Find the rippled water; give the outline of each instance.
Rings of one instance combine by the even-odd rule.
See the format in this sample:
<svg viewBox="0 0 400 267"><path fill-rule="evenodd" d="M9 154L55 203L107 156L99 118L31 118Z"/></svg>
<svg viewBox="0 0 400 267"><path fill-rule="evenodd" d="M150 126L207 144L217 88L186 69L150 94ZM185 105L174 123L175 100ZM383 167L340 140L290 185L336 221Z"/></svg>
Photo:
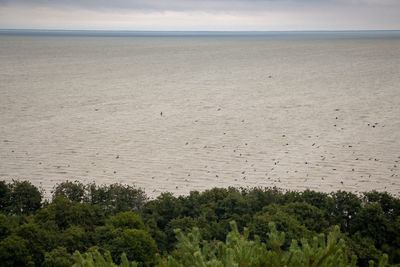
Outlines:
<svg viewBox="0 0 400 267"><path fill-rule="evenodd" d="M338 190L366 191L374 189L399 194L400 188L400 34L394 32L392 36L358 36L353 38L349 35L323 36L229 36L51 36L0 35L0 178L9 181L13 179L29 179L34 185L40 185L49 192L55 184L65 180L95 181L100 184L119 182L133 184L144 189L152 197L165 190L180 194L213 187L242 186L274 186L299 190L308 188L327 192Z"/></svg>

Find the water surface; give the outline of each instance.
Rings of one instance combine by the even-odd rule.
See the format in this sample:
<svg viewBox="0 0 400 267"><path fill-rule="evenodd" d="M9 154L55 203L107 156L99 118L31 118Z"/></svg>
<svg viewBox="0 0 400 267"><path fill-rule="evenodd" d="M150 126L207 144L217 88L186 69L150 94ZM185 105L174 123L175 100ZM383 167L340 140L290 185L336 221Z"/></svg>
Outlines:
<svg viewBox="0 0 400 267"><path fill-rule="evenodd" d="M350 190L356 192L371 190L388 191L397 195L400 191L399 171L400 159L400 32L268 33L225 34L195 33L113 33L46 33L0 31L0 178L9 181L13 179L29 179L34 185L40 185L49 192L55 184L68 179L109 184L116 182L134 184L154 196L165 190L184 195L191 190L204 190L215 186L278 187L300 190L307 188L327 192L334 190Z"/></svg>

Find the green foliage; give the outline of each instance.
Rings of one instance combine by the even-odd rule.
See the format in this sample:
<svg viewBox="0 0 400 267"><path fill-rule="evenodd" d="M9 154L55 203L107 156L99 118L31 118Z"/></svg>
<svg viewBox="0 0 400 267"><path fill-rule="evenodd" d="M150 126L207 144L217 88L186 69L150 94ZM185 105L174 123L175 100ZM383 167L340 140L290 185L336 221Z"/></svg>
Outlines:
<svg viewBox="0 0 400 267"><path fill-rule="evenodd" d="M53 192L53 200L58 197L62 196L67 199L74 202L81 202L84 200L85 194L85 185L78 181L70 182L71 181L66 181L56 185L55 188Z"/></svg>
<svg viewBox="0 0 400 267"><path fill-rule="evenodd" d="M272 204L276 203L277 204L284 204L285 200L284 198L285 196L282 191L275 187L273 188L266 188L242 189L242 194L248 203L250 209L252 214L262 210L263 207Z"/></svg>
<svg viewBox="0 0 400 267"><path fill-rule="evenodd" d="M53 201L57 198L61 196L73 202L81 202L99 206L106 215L127 211L137 211L142 208L148 198L143 191L132 186L119 184L103 185L98 186L94 183L85 185L78 181L70 182L72 181L66 181L55 186L53 193Z"/></svg>
<svg viewBox="0 0 400 267"><path fill-rule="evenodd" d="M98 186L93 183L86 186L85 190L86 190L85 202L94 205L98 205L102 209L105 214L116 214L120 212L129 211L137 211L141 209L148 199L143 190L128 185L116 184Z"/></svg>
<svg viewBox="0 0 400 267"><path fill-rule="evenodd" d="M62 247L58 247L49 252L46 252L45 257L43 264L43 267L69 267L73 264L73 260L72 255L67 252L66 248Z"/></svg>
<svg viewBox="0 0 400 267"><path fill-rule="evenodd" d="M298 198L290 202L303 202L303 201L321 210L327 210L331 207L332 203L331 198L326 194L325 193L308 190L303 191L305 192L299 193L299 194Z"/></svg>
<svg viewBox="0 0 400 267"><path fill-rule="evenodd" d="M400 200L387 193L369 192L360 196L347 192L340 191L328 194L309 190L303 192L283 191L276 188L233 189L215 188L201 192L193 191L187 196L174 197L171 193L164 193L154 200L148 200L142 190L119 184L97 186L93 184L84 185L78 181L62 183L56 186L51 202L41 203L41 192L28 182L15 181L8 183L0 182L0 266L69 266L72 261L72 253L79 251L86 264L95 264L95 246L105 260L105 252L110 250L110 258L117 264L121 263L120 255L126 252L126 258L142 266L155 264L155 256L158 251L164 257L160 264L182 264L186 256L190 262L194 255L182 253L185 249L173 230L180 228L182 235L197 241L190 241L197 263L206 263L212 266L241 266L241 262L255 265L264 263L268 265L289 263L289 256L297 259L296 264L302 266L314 261L329 244L319 235L337 231L333 227L338 224L342 231L337 240L335 247L340 247L340 255L357 255L358 266L384 265L386 261L393 265L400 264ZM309 259L300 257L307 247ZM346 246L342 247L340 239L346 239ZM232 229L230 223L233 219L237 223ZM195 226L198 230L192 231Z"/></svg>
<svg viewBox="0 0 400 267"><path fill-rule="evenodd" d="M105 249L111 252L112 257L117 263L121 254L126 253L129 260L133 260L139 262L148 264L154 260L155 254L157 251L157 247L155 242L149 233L145 231L145 227L140 217L132 212L123 212L113 216L111 216L106 225L102 226L96 228L95 237L96 243Z"/></svg>
<svg viewBox="0 0 400 267"><path fill-rule="evenodd" d="M332 219L331 223L340 225L342 231L346 232L350 230L351 224L351 218L353 218L361 208L361 199L356 195L352 193L343 191L337 191L339 192L332 193L331 196L332 197L330 201L334 203L333 204L329 214Z"/></svg>
<svg viewBox="0 0 400 267"><path fill-rule="evenodd" d="M3 197L2 202L6 204L5 210L12 214L32 214L41 207L42 193L34 186L30 182L26 181L18 181L14 180L11 184L8 184L8 190Z"/></svg>
<svg viewBox="0 0 400 267"><path fill-rule="evenodd" d="M58 244L66 248L69 253L72 253L77 250L82 251L86 251L91 245L89 234L87 233L83 227L75 226L77 225L72 225L60 233L59 238Z"/></svg>
<svg viewBox="0 0 400 267"><path fill-rule="evenodd" d="M350 266L356 266L356 259L354 256L350 262L344 241L339 238L339 229L338 227L325 238L323 234L313 238L311 242L303 239L300 247L294 239L289 250L281 250L285 239L285 234L277 231L273 223L268 226L272 230L268 235L268 244L262 243L258 237L254 241L248 240L249 234L248 230L244 228L244 234L240 234L235 223L231 223L232 231L227 235L226 242L217 243L201 241L200 233L198 228L194 228L192 232L186 235L178 230L176 231L178 241L176 250L174 256L170 256L166 259L161 259L159 265L164 266L254 266Z"/></svg>
<svg viewBox="0 0 400 267"><path fill-rule="evenodd" d="M5 237L11 233L11 225L9 219L6 215L0 213L0 241L5 238Z"/></svg>
<svg viewBox="0 0 400 267"><path fill-rule="evenodd" d="M144 229L144 225L140 216L137 215L130 211L126 212L122 212L114 216L110 217L109 221L112 226L116 228L139 229Z"/></svg>
<svg viewBox="0 0 400 267"><path fill-rule="evenodd" d="M169 245L169 249L173 249L174 245L176 242L175 233L175 229L180 229L184 232L192 231L191 230L192 228L197 225L196 220L191 217L182 217L184 218L179 218L173 219L170 221L166 227L164 232L167 236L167 241Z"/></svg>
<svg viewBox="0 0 400 267"><path fill-rule="evenodd" d="M318 233L323 232L328 228L329 224L325 218L325 214L320 209L305 202L293 202L282 206L282 210L286 213L292 216L301 224L305 226L308 230L318 232Z"/></svg>
<svg viewBox="0 0 400 267"><path fill-rule="evenodd" d="M121 264L119 265L115 264L112 260L111 256L109 252L106 252L104 256L99 252L97 250L92 252L88 252L82 255L78 251L74 253L73 257L74 263L71 267L119 267L117 266L124 267L137 267L138 265L137 263L133 262L129 262L127 258L125 253L122 254L121 259Z"/></svg>
<svg viewBox="0 0 400 267"><path fill-rule="evenodd" d="M370 237L375 243L379 247L383 246L384 241L388 239L388 227L389 221L386 217L380 205L381 204L374 203L373 204L369 204L362 208L360 212L356 215L353 221L350 233L360 232L363 237Z"/></svg>
<svg viewBox="0 0 400 267"><path fill-rule="evenodd" d="M0 243L0 260L1 266L7 267L20 266L34 266L34 262L28 248L28 242L24 239L16 235L11 235L4 239Z"/></svg>
<svg viewBox="0 0 400 267"><path fill-rule="evenodd" d="M15 234L24 239L31 258L37 267L44 260L44 254L49 243L48 235L47 235L45 230L41 228L37 225L31 222L28 222L17 227L14 231Z"/></svg>
<svg viewBox="0 0 400 267"><path fill-rule="evenodd" d="M368 192L364 193L364 197L363 200L365 204L372 203L378 203L381 205L382 209L386 216L392 219L396 219L400 214L400 199L395 198L386 192L381 192L371 191L373 192Z"/></svg>
<svg viewBox="0 0 400 267"><path fill-rule="evenodd" d="M4 182L6 181L0 181L0 211L5 211L6 209L9 204L10 190L8 185Z"/></svg>
<svg viewBox="0 0 400 267"><path fill-rule="evenodd" d="M87 230L92 229L97 225L103 224L104 220L104 216L100 209L96 206L85 203L72 202L69 200L61 196L55 198L51 204L36 213L35 221L40 224L46 224L53 223L60 230L64 230L69 227L74 225L83 227Z"/></svg>
<svg viewBox="0 0 400 267"><path fill-rule="evenodd" d="M182 207L179 199L175 198L171 193L162 193L157 199L146 203L144 207L142 212L145 217L155 219L157 226L161 229L165 229L165 228L169 221L175 218L179 217L182 211Z"/></svg>
<svg viewBox="0 0 400 267"><path fill-rule="evenodd" d="M358 232L355 234L350 238L346 237L346 242L351 251L353 251L356 255L358 259L358 264L361 266L368 266L369 261L378 262L382 256L382 252L377 249L374 244L374 240L368 237L362 237L360 233Z"/></svg>
<svg viewBox="0 0 400 267"><path fill-rule="evenodd" d="M313 234L308 229L297 220L295 216L288 213L280 206L276 204L273 204L268 206L264 207L263 211L254 216L253 221L250 225L251 232L261 237L261 240L265 242L267 237L266 235L270 230L270 223L273 222L276 226L278 230L286 233L285 243L283 244L285 248L289 247L290 243L292 239L299 239L303 237L309 238Z"/></svg>
<svg viewBox="0 0 400 267"><path fill-rule="evenodd" d="M149 264L154 261L155 257L155 253L157 252L157 248L156 244L150 235L146 232L142 230L134 229L127 229L122 231L122 233L110 241L110 250L115 260L120 255L125 252L129 260Z"/></svg>

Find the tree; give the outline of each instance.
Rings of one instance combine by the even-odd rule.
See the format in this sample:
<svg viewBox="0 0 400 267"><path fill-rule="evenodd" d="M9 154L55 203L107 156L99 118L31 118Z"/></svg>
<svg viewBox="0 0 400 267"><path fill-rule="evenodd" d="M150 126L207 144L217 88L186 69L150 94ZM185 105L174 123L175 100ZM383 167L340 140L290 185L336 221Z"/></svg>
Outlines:
<svg viewBox="0 0 400 267"><path fill-rule="evenodd" d="M329 206L330 201L329 200L329 195L325 193L313 191L308 189L299 194L299 199L294 202L303 202L303 201L321 210L327 210Z"/></svg>
<svg viewBox="0 0 400 267"><path fill-rule="evenodd" d="M77 250L81 251L85 251L94 244L91 242L90 233L87 233L84 228L83 228L79 226L73 225L62 231L58 236L59 239L58 244L61 246L65 247L69 253L72 253Z"/></svg>
<svg viewBox="0 0 400 267"><path fill-rule="evenodd" d="M396 217L400 216L400 199L397 199L392 196L388 193L387 192L383 192L371 191L372 192L368 192L364 193L364 197L363 199L365 203L365 204L372 203L379 203L381 206L383 211L386 215L387 217L392 219L396 219Z"/></svg>
<svg viewBox="0 0 400 267"><path fill-rule="evenodd" d="M271 204L276 203L283 204L284 200L284 196L282 192L282 191L275 187L273 188L267 188L261 189L263 188L242 189L242 193L247 201L252 215L257 212L262 210L263 207Z"/></svg>
<svg viewBox="0 0 400 267"><path fill-rule="evenodd" d="M331 194L332 199L330 201L333 203L330 206L329 214L332 219L330 224L335 224L340 225L341 231L346 232L351 228L351 220L357 213L361 208L361 199L356 195L352 193L343 191L338 191Z"/></svg>
<svg viewBox="0 0 400 267"><path fill-rule="evenodd" d="M8 211L13 214L32 214L41 207L42 193L34 186L30 182L26 181L19 181L13 180L13 183L9 184L10 195L9 200Z"/></svg>
<svg viewBox="0 0 400 267"><path fill-rule="evenodd" d="M389 222L384 213L379 203L367 204L358 214L357 214L353 220L352 226L349 233L353 234L360 231L361 236L365 237L369 237L374 241L376 248L381 248L384 243L388 240L388 234Z"/></svg>
<svg viewBox="0 0 400 267"><path fill-rule="evenodd" d="M173 249L176 242L175 234L174 230L176 229L180 229L184 232L190 232L195 225L196 227L196 224L197 220L196 220L191 217L182 217L184 218L179 218L173 219L168 223L164 231L164 232L167 236L167 243L168 245L166 249L170 251L171 250ZM205 227L201 229L205 231Z"/></svg>
<svg viewBox="0 0 400 267"><path fill-rule="evenodd" d="M374 244L374 240L369 237L362 237L359 231L352 236L346 238L346 243L351 251L357 256L358 260L358 262L357 262L359 266L366 266L370 265L368 264L371 260L377 263L382 258L383 254L380 250L377 249Z"/></svg>
<svg viewBox="0 0 400 267"><path fill-rule="evenodd" d="M58 197L62 196L71 201L76 202L81 202L84 200L85 192L85 185L78 181L71 182L69 181L65 181L55 186L53 194L53 200Z"/></svg>
<svg viewBox="0 0 400 267"><path fill-rule="evenodd" d="M29 243L24 239L16 235L11 235L6 238L0 242L0 261L2 266L6 267L11 266L9 267L20 266L34 266L34 262L27 247Z"/></svg>
<svg viewBox="0 0 400 267"><path fill-rule="evenodd" d="M253 217L253 221L250 225L251 232L256 235L260 236L261 240L265 242L267 237L267 233L271 231L270 224L272 221L279 231L285 232L285 241L283 245L285 248L289 247L292 239L310 238L312 236L312 232L310 231L296 219L296 217L285 212L283 208L275 203L264 208L262 212L258 213Z"/></svg>
<svg viewBox="0 0 400 267"><path fill-rule="evenodd" d="M110 242L111 246L106 248L110 250L111 254L113 257L114 261L118 261L119 258L122 253L125 253L130 261L135 261L144 263L148 264L152 263L155 259L155 253L157 252L157 248L156 244L150 235L146 232L142 230L136 229L126 229L119 235Z"/></svg>
<svg viewBox="0 0 400 267"><path fill-rule="evenodd" d="M112 226L116 228L131 229L143 229L145 228L143 223L141 217L137 215L130 211L126 211L128 212L122 212L110 217L109 221Z"/></svg>
<svg viewBox="0 0 400 267"><path fill-rule="evenodd" d="M0 181L0 211L6 211L7 208L9 204L10 193L10 189L9 188L5 182L6 181Z"/></svg>
<svg viewBox="0 0 400 267"><path fill-rule="evenodd" d="M144 230L145 226L139 216L130 211L128 212L122 212L114 216L111 216L106 225L97 227L94 235L96 243L102 248L111 252L111 254L115 262L119 262L119 258L122 253L126 253L129 260L145 263L150 263L154 258L157 248L156 244L150 234Z"/></svg>
<svg viewBox="0 0 400 267"><path fill-rule="evenodd" d="M121 256L121 264L119 265L115 264L112 259L110 252L106 251L104 255L104 257L100 252L96 250L94 251L89 251L82 255L77 250L74 254L73 257L74 263L72 267L124 267L136 267L139 265L135 262L129 262L124 252Z"/></svg>
<svg viewBox="0 0 400 267"><path fill-rule="evenodd" d="M35 219L36 222L42 225L54 223L59 230L63 230L73 225L82 227L86 230L93 230L96 226L104 224L104 215L98 206L85 203L72 202L64 197L60 196L55 198L51 204L37 212Z"/></svg>
<svg viewBox="0 0 400 267"><path fill-rule="evenodd" d="M239 233L236 223L231 223L232 231L228 234L225 242L212 242L202 241L200 233L198 228L193 228L192 232L188 234L184 234L179 230L176 231L178 242L174 254L165 259L160 260L159 266L173 267L194 266L236 266L240 267L251 266L286 266L290 267L305 266L319 266L323 267L332 266L355 266L356 259L353 255L351 262L349 259L344 241L339 238L339 228L337 227L326 238L323 234L316 237L310 242L302 239L301 246L294 240L288 250L281 249L285 239L285 233L278 232L273 223L269 224L270 231L267 240L267 244L262 242L257 238L253 241L248 239L249 233L245 227L243 234Z"/></svg>
<svg viewBox="0 0 400 267"><path fill-rule="evenodd" d="M24 239L26 244L26 247L32 260L36 266L40 266L44 258L44 254L46 250L49 246L51 242L49 242L48 236L46 231L38 226L38 225L31 222L23 224L15 229L15 234Z"/></svg>
<svg viewBox="0 0 400 267"><path fill-rule="evenodd" d="M99 205L105 214L116 214L120 212L129 211L136 211L140 210L148 199L144 191L128 185L116 184L97 186L93 183L86 186L87 194L86 201L87 203Z"/></svg>
<svg viewBox="0 0 400 267"><path fill-rule="evenodd" d="M5 215L0 213L0 241L8 236L11 232L11 227L12 229L10 222L9 223L9 218Z"/></svg>
<svg viewBox="0 0 400 267"><path fill-rule="evenodd" d="M157 199L147 202L144 207L142 211L143 216L145 220L154 219L156 222L158 227L162 230L164 230L166 226L172 219L177 218L181 215L182 209L181 201L174 197L172 193L162 193Z"/></svg>
<svg viewBox="0 0 400 267"><path fill-rule="evenodd" d="M45 258L43 263L43 267L69 267L73 264L73 260L72 255L67 252L66 248L62 247L58 247L50 251L45 253Z"/></svg>
<svg viewBox="0 0 400 267"><path fill-rule="evenodd" d="M326 231L329 225L325 218L325 214L319 209L305 202L301 203L297 202L287 204L282 207L283 211L295 217L298 222L306 227L310 230L319 233Z"/></svg>

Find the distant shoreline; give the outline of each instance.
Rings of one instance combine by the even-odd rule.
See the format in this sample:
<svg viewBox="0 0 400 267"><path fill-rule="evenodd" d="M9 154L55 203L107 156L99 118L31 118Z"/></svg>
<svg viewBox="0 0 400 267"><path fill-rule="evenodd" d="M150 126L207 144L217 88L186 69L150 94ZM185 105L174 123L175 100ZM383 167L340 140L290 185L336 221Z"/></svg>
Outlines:
<svg viewBox="0 0 400 267"><path fill-rule="evenodd" d="M115 30L70 30L62 29L58 30L46 29L0 29L0 36L4 35L19 36L56 36L87 37L306 37L310 38L315 37L336 37L349 38L353 37L362 38L383 38L394 37L400 38L400 30L344 30L320 31L316 30L306 31L137 31Z"/></svg>

